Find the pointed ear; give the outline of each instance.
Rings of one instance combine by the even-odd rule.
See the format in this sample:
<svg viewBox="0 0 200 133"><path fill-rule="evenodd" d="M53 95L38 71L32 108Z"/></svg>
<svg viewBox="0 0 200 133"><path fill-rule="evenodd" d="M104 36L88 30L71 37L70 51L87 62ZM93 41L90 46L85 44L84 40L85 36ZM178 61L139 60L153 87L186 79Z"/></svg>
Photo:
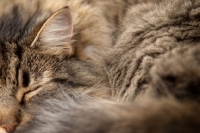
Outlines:
<svg viewBox="0 0 200 133"><path fill-rule="evenodd" d="M62 53L69 55L73 54L74 49L72 45L72 40L71 40L73 33L72 19L71 14L68 8L66 7L65 7L54 13L43 25L37 34L36 38L34 40L31 45L31 47L38 47L43 51L49 52L53 54L64 54Z"/></svg>

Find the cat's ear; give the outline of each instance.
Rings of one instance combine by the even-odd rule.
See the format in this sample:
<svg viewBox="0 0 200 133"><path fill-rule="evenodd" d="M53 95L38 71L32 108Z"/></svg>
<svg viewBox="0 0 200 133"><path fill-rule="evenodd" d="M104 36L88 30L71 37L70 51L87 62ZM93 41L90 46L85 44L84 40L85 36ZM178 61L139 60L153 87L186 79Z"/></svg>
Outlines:
<svg viewBox="0 0 200 133"><path fill-rule="evenodd" d="M71 39L73 34L73 30L72 19L70 10L66 7L65 7L54 13L43 25L37 34L36 38L34 40L31 45L31 47L37 47L43 50L43 51L50 52L53 54L64 54L69 55L73 54L74 49L72 45L72 41Z"/></svg>

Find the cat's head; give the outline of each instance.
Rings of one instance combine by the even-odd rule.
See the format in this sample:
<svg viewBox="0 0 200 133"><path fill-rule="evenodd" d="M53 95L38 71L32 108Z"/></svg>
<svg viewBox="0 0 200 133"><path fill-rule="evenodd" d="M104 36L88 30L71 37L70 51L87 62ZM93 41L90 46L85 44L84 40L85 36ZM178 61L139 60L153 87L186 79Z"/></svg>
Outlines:
<svg viewBox="0 0 200 133"><path fill-rule="evenodd" d="M28 108L34 108L38 104L33 104L38 102L39 97L44 97L50 95L54 95L57 91L53 91L56 89L60 89L61 92L64 89L71 89L78 88L81 86L86 86L93 83L90 79L94 79L96 73L89 73L93 70L90 66L74 59L68 59L73 53L74 49L72 45L72 40L73 30L71 13L67 7L65 7L56 12L51 16L40 26L39 30L35 30L29 37L24 38L20 41L16 42L8 41L5 42L2 38L0 44L0 113L0 130L5 130L8 132L12 132L16 126L20 123L29 119L29 115L26 115ZM90 78L85 78L88 76Z"/></svg>

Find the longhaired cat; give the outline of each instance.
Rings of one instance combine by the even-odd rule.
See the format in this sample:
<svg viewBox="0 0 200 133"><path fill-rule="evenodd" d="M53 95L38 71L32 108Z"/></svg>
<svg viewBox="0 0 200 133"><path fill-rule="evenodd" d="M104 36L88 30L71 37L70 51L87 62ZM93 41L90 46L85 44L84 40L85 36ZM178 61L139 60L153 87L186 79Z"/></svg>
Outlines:
<svg viewBox="0 0 200 133"><path fill-rule="evenodd" d="M199 28L200 1L196 0L164 0L155 2L143 3L136 5L127 5L125 16L115 35L115 44L113 48L103 56L104 63L103 65L111 90L111 100L105 100L92 98L82 95L73 94L73 99L67 94L61 94L60 98L53 98L45 101L42 108L36 113L36 117L24 128L17 132L22 133L28 131L31 133L44 132L55 133L62 133L66 132L75 133L170 133L183 133L200 132L200 117L199 113L200 109L199 105L200 87L199 81L200 79L200 39Z"/></svg>
<svg viewBox="0 0 200 133"><path fill-rule="evenodd" d="M107 1L81 0L35 1L18 0L12 4L6 2L0 6L5 9L1 13L0 25L1 43L1 81L0 99L2 102L0 105L1 129L10 133L19 123L16 133L47 133L63 133L67 132L74 133L169 133L183 133L200 132L199 98L200 90L200 86L199 82L200 76L200 57L200 36L199 31L200 1L196 0L154 0L150 1L120 0ZM119 9L113 9L109 13L109 8L112 3L122 3ZM87 15L83 9L92 10ZM116 25L118 29L114 33ZM112 38L114 43L112 48ZM86 17L92 15L94 17Z"/></svg>

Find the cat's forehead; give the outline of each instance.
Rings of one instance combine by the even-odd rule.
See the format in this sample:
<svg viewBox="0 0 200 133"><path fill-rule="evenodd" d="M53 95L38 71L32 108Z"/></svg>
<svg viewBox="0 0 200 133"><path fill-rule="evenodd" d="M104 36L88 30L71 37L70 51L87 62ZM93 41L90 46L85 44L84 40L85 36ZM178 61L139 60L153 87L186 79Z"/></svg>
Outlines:
<svg viewBox="0 0 200 133"><path fill-rule="evenodd" d="M18 41L22 39L31 33L39 25L43 23L49 16L49 14L42 15L42 18L37 16L41 16L41 13L40 6L36 7L32 7L35 9L31 10L21 3L19 3L17 4L5 5L5 10L2 10L0 13L0 40L1 38L7 41ZM1 4L0 6L2 6Z"/></svg>
<svg viewBox="0 0 200 133"><path fill-rule="evenodd" d="M0 65L2 65L2 62L7 62L7 63L12 61L11 59L15 57L16 59L17 57L18 47L16 43L12 42L0 42Z"/></svg>
<svg viewBox="0 0 200 133"><path fill-rule="evenodd" d="M16 69L17 65L18 67L19 62L18 53L17 49L18 49L16 44L15 43L7 42L0 42L0 83L1 85L6 84L6 82L11 80L14 81Z"/></svg>
<svg viewBox="0 0 200 133"><path fill-rule="evenodd" d="M9 11L1 14L0 19L0 37L5 40L8 41L12 40L16 40L22 36L25 31L23 30L23 26L21 25L25 22L22 21L22 17L19 13L17 5L16 7L14 7Z"/></svg>
<svg viewBox="0 0 200 133"><path fill-rule="evenodd" d="M17 48L17 44L15 42L11 42L10 40L10 42L5 40L0 39L0 56L2 56L6 54L8 54L12 55L12 53L14 53Z"/></svg>

